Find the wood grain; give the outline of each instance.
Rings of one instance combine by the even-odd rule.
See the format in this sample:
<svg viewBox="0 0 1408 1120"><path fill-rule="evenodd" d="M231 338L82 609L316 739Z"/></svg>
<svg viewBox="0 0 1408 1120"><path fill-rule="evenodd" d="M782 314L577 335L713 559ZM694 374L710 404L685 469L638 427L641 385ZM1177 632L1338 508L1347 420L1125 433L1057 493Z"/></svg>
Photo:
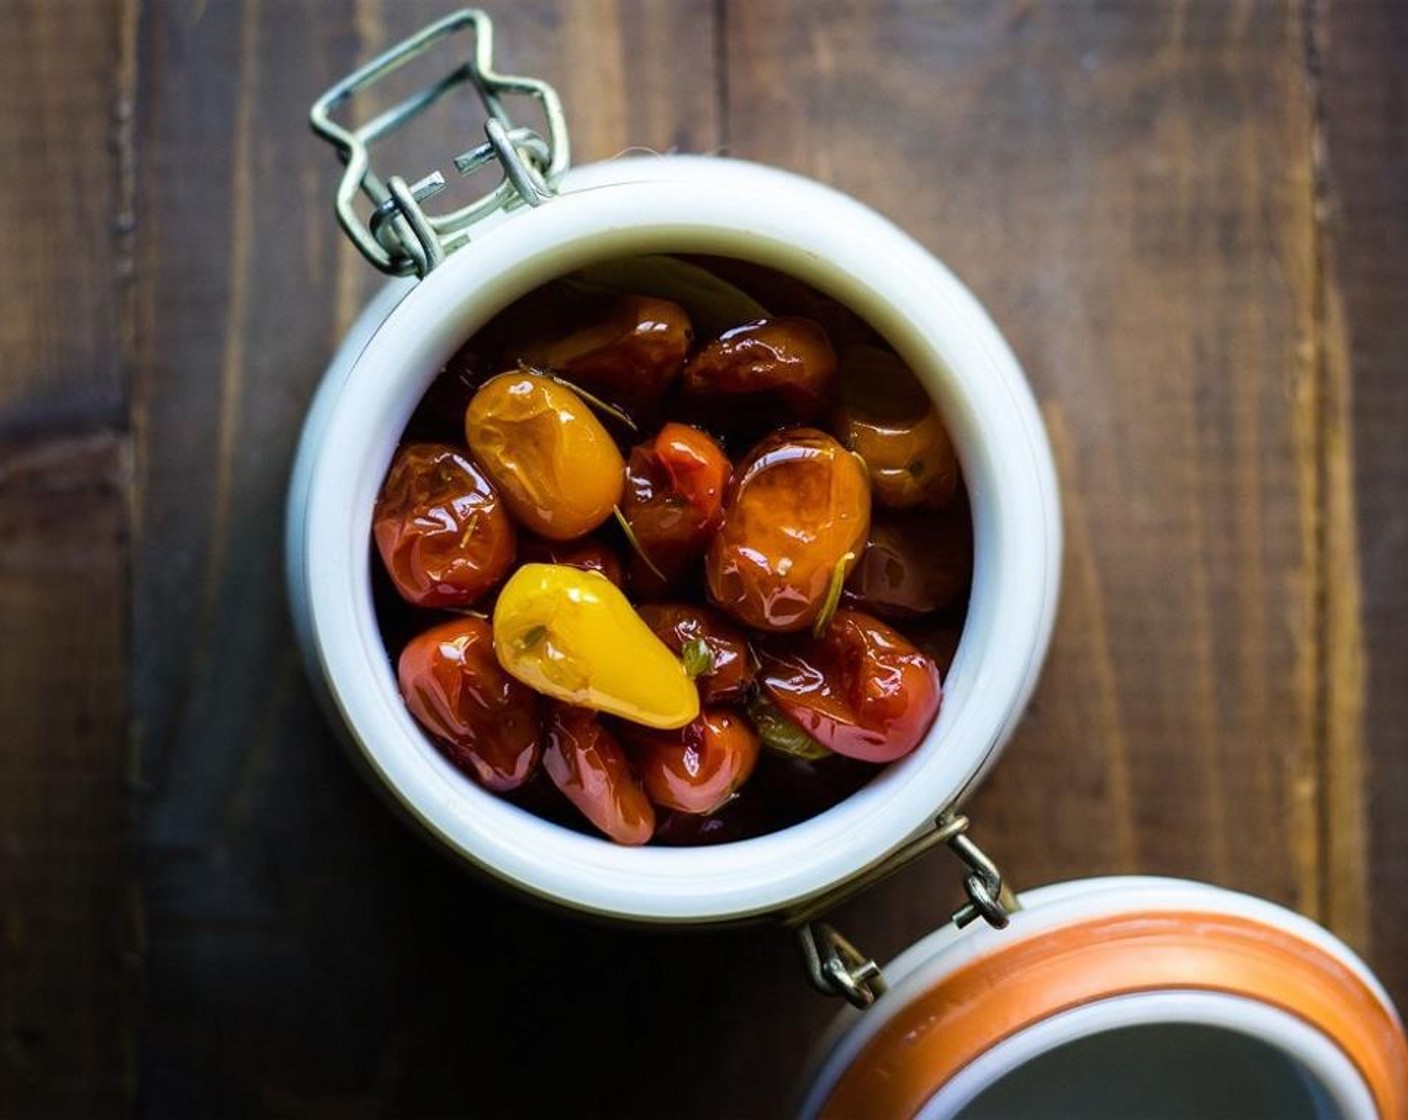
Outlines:
<svg viewBox="0 0 1408 1120"><path fill-rule="evenodd" d="M125 717L129 449L126 434L125 277L129 235L126 125L133 111L123 63L124 11L119 7L36 3L7 3L0 35L0 167L0 206L6 214L6 267L0 271L0 1114L25 1117L110 1115L121 1109L132 1071L129 882L124 857L126 746Z"/></svg>
<svg viewBox="0 0 1408 1120"><path fill-rule="evenodd" d="M1319 90L1327 287L1325 377L1328 471L1326 531L1335 566L1326 572L1326 611L1339 627L1338 655L1327 671L1329 733L1335 746L1326 774L1325 797L1330 874L1329 921L1367 952L1402 1008L1408 1001L1408 818L1403 808L1408 785L1408 567L1408 395L1408 193L1408 80L1403 63L1408 47L1408 13L1401 4L1339 0L1319 5L1314 59Z"/></svg>
<svg viewBox="0 0 1408 1120"><path fill-rule="evenodd" d="M283 494L301 416L333 346L378 276L344 244L330 214L337 160L306 131L305 107L344 71L440 14L440 4L301 4L157 5L147 12L142 36L144 189L141 196L139 458L133 676L147 799L140 822L148 944L142 1100L152 1114L514 1114L525 1100L586 1115L650 1114L665 1083L703 1076L672 1027L678 1016L721 1037L717 976L732 967L746 943L629 937L541 914L472 881L436 858L360 783L310 700L294 651L281 587ZM496 38L502 68L547 76L570 105L578 160L606 158L631 144L708 150L718 144L712 50L676 56L671 44L710 41L712 12L708 4L535 4L498 12ZM475 142L465 120L438 113L417 141L390 151L413 178Z"/></svg>
<svg viewBox="0 0 1408 1120"><path fill-rule="evenodd" d="M5 0L0 48L0 165L13 266L0 279L0 1115L111 1115L132 1104L146 1115L776 1116L833 1005L807 990L790 937L777 928L655 935L594 926L531 907L463 876L398 823L346 763L302 682L281 592L282 499L299 424L327 357L379 279L334 228L335 159L305 128L306 105L340 74L448 9L429 0L150 0L94 5ZM1400 1002L1408 1001L1408 654L1408 440L1408 136L1408 18L1391 0L1150 4L667 0L530 0L494 12L502 68L552 80L566 104L578 163L633 147L728 152L808 172L888 212L958 272L992 311L1036 385L1062 476L1067 546L1062 610L1044 683L1007 757L972 805L977 838L1022 886L1122 870L1191 875L1276 899L1323 920L1366 952ZM835 923L881 958L934 927L957 901L957 868L937 854L838 911ZM414 179L474 142L474 122L447 109L384 157ZM129 912L128 810L141 890ZM143 981L139 1035L132 1034L135 976Z"/></svg>

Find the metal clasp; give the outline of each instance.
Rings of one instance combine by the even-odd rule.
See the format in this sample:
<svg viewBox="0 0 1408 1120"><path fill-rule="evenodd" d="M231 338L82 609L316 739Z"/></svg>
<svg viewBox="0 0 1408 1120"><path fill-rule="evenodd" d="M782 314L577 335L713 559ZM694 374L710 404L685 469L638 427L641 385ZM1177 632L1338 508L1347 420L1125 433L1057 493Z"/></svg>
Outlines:
<svg viewBox="0 0 1408 1120"><path fill-rule="evenodd" d="M483 11L466 9L438 21L389 50L330 88L312 106L309 119L314 131L334 146L346 167L336 193L336 214L342 228L372 265L392 275L425 275L469 239L469 226L492 213L518 205L536 206L553 196L557 180L570 164L570 148L560 101L552 87L540 80L499 74L493 70L492 21ZM495 189L453 212L431 215L421 205L447 188L444 175L437 170L411 184L396 174L383 181L370 167L370 147L420 115L447 93L466 83L474 89L486 113L485 142L454 158L456 172L466 176L491 162L497 162L505 173ZM465 29L474 31L474 53L455 69L361 126L351 130L332 120L332 112L353 96L419 56L446 37ZM503 105L504 96L524 95L540 104L546 123L546 137L531 128L515 125ZM365 222L354 207L359 192L371 200L373 211Z"/></svg>
<svg viewBox="0 0 1408 1120"><path fill-rule="evenodd" d="M981 916L993 928L1004 929L1012 913L1021 908L1015 895L1004 883L999 868L968 836L969 821L966 816L951 814L938 818L933 830L907 843L870 869L789 913L785 920L797 929L809 978L822 994L839 995L858 1008L868 1007L888 989L880 966L819 917L841 902L898 871L920 855L940 845L947 845L968 869L963 885L969 900L954 913L951 920L960 930Z"/></svg>

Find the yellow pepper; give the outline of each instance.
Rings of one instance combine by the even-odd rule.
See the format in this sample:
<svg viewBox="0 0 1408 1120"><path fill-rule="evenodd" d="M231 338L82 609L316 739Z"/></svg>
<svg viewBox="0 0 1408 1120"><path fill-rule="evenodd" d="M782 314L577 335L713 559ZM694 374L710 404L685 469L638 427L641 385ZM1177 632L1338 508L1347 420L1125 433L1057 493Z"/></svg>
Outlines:
<svg viewBox="0 0 1408 1120"><path fill-rule="evenodd" d="M560 701L605 712L652 728L671 729L685 726L699 716L700 704L697 687L675 655L646 625L623 594L602 574L555 564L523 564L501 589L492 617L495 653L505 671L537 691Z"/></svg>

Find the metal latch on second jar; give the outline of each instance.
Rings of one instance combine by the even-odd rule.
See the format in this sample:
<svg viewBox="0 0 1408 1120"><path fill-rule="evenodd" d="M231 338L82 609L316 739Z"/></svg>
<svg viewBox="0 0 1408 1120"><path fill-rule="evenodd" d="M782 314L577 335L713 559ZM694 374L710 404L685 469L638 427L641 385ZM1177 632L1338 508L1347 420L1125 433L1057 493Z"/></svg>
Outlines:
<svg viewBox="0 0 1408 1120"><path fill-rule="evenodd" d="M797 930L811 984L826 995L840 995L857 1008L869 1007L887 988L881 968L820 917L844 901L900 870L919 856L940 845L946 845L967 867L963 886L969 900L953 914L951 921L960 929L981 918L996 929L1006 928L1011 914L1020 908L1015 895L1004 883L998 867L968 836L969 819L961 814L940 817L934 829L900 847L887 858L829 892L787 914L786 921Z"/></svg>

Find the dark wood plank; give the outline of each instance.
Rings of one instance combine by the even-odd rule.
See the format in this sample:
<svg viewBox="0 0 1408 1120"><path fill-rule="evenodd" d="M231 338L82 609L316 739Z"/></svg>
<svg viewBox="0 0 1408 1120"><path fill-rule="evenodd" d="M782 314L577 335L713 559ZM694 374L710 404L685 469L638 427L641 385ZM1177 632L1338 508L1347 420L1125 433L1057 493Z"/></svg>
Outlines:
<svg viewBox="0 0 1408 1120"><path fill-rule="evenodd" d="M0 46L0 72L5 75L6 95L0 105L0 150L8 173L0 177L0 204L11 217L6 241L10 264L0 275L0 437L100 423L125 424L124 362L118 346L119 304L113 297L119 247L114 234L126 219L114 170L124 116L132 109L119 85L121 6L56 5L37 0L18 0L6 6Z"/></svg>
<svg viewBox="0 0 1408 1120"><path fill-rule="evenodd" d="M0 101L0 206L7 215L7 267L0 271L0 1114L25 1117L113 1115L129 1091L132 1061L129 884L122 850L125 821L126 551L130 447L124 430L127 321L121 291L129 251L130 89L123 45L130 14L122 5L74 6L21 1L4 7L0 60L6 95Z"/></svg>
<svg viewBox="0 0 1408 1120"><path fill-rule="evenodd" d="M1313 362L1315 250L1303 25L1285 5L901 4L874 11L836 2L729 7L731 149L818 175L895 216L967 280L1012 341L1041 397L1063 480L1067 537L1065 593L1050 664L1030 715L973 812L979 837L1023 884L1134 870L1208 879L1320 914L1324 874L1319 843L1317 677L1320 667L1317 437ZM952 870L937 866L903 877L858 910L856 935L892 950L934 925L950 900L923 880Z"/></svg>
<svg viewBox="0 0 1408 1120"><path fill-rule="evenodd" d="M340 74L446 9L431 3L157 5L148 10L142 40L142 229L138 411L140 532L135 589L135 696L147 797L140 824L149 941L141 1102L149 1114L409 1115L459 1113L494 1116L565 1109L579 1115L648 1115L659 1111L661 1085L705 1086L738 1043L723 1026L746 997L740 984L721 998L719 980L753 952L750 941L629 936L538 912L470 880L434 856L359 782L310 700L293 650L281 585L283 496L297 429L324 362L377 276L344 244L329 214L337 162L305 129L305 106ZM712 7L658 2L603 6L539 3L502 9L495 30L503 68L549 77L567 101L578 161L608 157L631 143L698 150L717 146L712 50L679 52L673 45L710 42ZM417 147L427 169L469 144L442 119ZM705 1042L681 1046L681 1022Z"/></svg>
<svg viewBox="0 0 1408 1120"><path fill-rule="evenodd" d="M1408 387L1408 141L1408 10L1398 3L1337 0L1316 6L1315 52L1321 113L1318 151L1323 155L1326 278L1324 380L1327 458L1327 614L1338 635L1338 655L1327 672L1327 722L1332 744L1326 794L1330 815L1327 839L1334 870L1329 914L1336 927L1361 946L1402 1007L1408 1004L1408 649L1402 637L1408 630Z"/></svg>

